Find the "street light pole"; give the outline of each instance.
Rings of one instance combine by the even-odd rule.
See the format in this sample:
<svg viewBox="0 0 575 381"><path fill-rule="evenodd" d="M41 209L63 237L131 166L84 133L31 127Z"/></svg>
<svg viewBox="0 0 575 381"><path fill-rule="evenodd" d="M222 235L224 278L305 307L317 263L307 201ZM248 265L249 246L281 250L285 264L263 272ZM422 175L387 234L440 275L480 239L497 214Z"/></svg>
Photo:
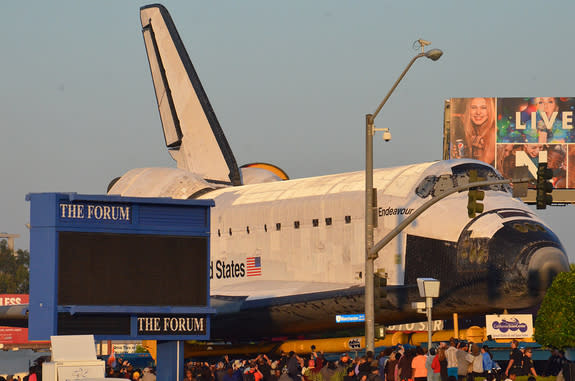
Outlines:
<svg viewBox="0 0 575 381"><path fill-rule="evenodd" d="M432 336L433 332L432 319L432 314L433 298L428 296L426 296L426 310L428 326L428 347L427 345L428 352L432 347Z"/></svg>
<svg viewBox="0 0 575 381"><path fill-rule="evenodd" d="M432 278L417 278L417 282L420 296L425 298L425 305L427 317L428 325L428 352L431 348L432 344L432 333L433 329L432 324L432 314L433 298L439 297L440 281L436 279Z"/></svg>
<svg viewBox="0 0 575 381"><path fill-rule="evenodd" d="M374 120L393 92L403 78L416 60L422 57L426 57L435 61L441 57L442 51L438 49L433 49L427 52L423 52L423 48L426 44L422 43L423 40L419 40L422 47L422 52L415 56L411 60L377 108L373 114L366 114L366 155L365 178L365 297L365 339L366 351L374 351L375 334L374 309L374 261L378 256L378 254L369 254L374 244L374 214L378 205L374 205L374 194L377 190L373 188L373 138L375 131L384 130L389 134L387 129L376 129L374 125ZM384 139L388 140L391 139L384 135Z"/></svg>

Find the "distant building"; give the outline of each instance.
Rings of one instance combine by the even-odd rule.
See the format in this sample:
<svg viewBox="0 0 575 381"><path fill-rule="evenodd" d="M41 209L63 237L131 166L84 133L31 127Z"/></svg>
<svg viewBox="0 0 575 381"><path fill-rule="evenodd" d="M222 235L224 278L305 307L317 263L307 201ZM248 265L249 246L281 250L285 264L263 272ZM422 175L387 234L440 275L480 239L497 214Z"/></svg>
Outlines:
<svg viewBox="0 0 575 381"><path fill-rule="evenodd" d="M1 233L0 234L0 239L6 239L7 241L7 246L14 254L14 240L15 238L19 238L21 236L18 234L10 234L3 232Z"/></svg>

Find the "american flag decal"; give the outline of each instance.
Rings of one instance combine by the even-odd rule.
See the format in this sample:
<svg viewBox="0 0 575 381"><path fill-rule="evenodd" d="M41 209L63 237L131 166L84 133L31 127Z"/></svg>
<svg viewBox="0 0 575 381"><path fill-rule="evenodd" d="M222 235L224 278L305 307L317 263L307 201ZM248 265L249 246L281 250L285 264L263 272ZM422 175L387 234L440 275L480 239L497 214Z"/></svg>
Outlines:
<svg viewBox="0 0 575 381"><path fill-rule="evenodd" d="M248 277L255 276L261 276L262 271L261 262L261 257L249 257L246 259L247 263L247 275Z"/></svg>

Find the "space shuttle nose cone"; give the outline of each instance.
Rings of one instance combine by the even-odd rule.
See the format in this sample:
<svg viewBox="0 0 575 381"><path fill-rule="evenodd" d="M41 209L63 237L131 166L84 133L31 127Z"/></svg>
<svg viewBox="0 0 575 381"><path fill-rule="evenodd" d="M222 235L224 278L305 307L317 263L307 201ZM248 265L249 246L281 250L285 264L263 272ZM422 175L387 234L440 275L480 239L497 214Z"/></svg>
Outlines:
<svg viewBox="0 0 575 381"><path fill-rule="evenodd" d="M536 250L530 257L528 269L528 285L531 292L536 292L545 291L551 284L555 276L561 272L566 272L570 270L569 263L566 255L561 249L554 247L544 247Z"/></svg>

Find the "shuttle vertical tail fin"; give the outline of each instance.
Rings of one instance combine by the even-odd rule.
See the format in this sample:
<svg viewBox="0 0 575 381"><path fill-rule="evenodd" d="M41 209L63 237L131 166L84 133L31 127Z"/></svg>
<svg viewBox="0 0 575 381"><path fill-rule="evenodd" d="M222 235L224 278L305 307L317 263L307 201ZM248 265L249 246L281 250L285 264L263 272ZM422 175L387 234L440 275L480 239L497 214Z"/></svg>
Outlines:
<svg viewBox="0 0 575 381"><path fill-rule="evenodd" d="M144 39L166 143L172 157L176 160L178 167L195 173L212 182L237 185L241 183L240 172L233 154L195 70L168 11L161 5L155 4L142 7L140 13Z"/></svg>

